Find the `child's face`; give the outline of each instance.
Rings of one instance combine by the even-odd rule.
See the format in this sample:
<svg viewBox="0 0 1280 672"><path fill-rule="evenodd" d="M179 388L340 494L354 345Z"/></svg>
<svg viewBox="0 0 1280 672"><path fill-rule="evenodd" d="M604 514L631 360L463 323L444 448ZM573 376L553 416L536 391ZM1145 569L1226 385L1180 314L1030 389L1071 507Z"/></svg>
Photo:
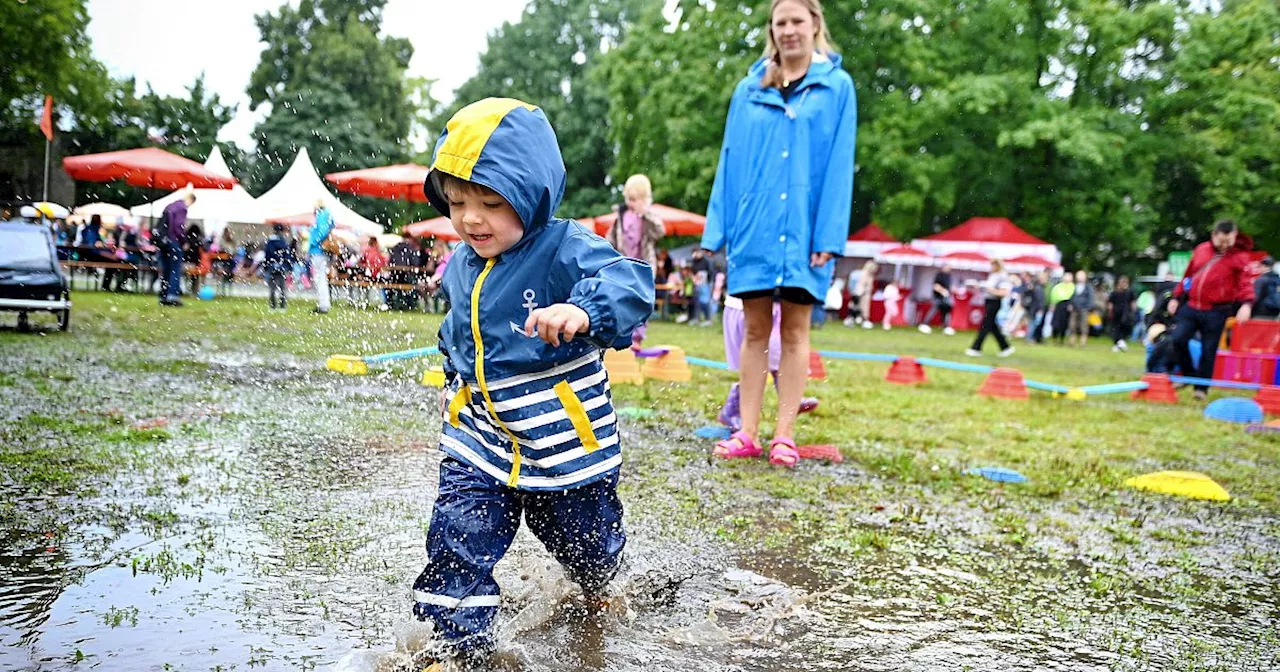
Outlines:
<svg viewBox="0 0 1280 672"><path fill-rule="evenodd" d="M498 256L519 242L523 235L523 224L516 212L504 198L492 191L480 189L459 189L447 195L449 206L451 223L463 242L470 246L480 257L488 259Z"/></svg>
<svg viewBox="0 0 1280 672"><path fill-rule="evenodd" d="M653 200L648 195L626 194L625 200L628 210L641 215L647 212Z"/></svg>

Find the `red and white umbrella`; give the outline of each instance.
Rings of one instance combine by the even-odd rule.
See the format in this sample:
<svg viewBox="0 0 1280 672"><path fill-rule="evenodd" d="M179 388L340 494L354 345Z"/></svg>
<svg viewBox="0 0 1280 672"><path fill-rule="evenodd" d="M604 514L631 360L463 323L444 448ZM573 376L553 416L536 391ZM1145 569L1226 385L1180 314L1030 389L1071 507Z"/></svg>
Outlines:
<svg viewBox="0 0 1280 672"><path fill-rule="evenodd" d="M875 258L876 262L894 265L925 266L933 265L933 259L927 252L909 245L894 246L880 252Z"/></svg>
<svg viewBox="0 0 1280 672"><path fill-rule="evenodd" d="M936 265L948 265L957 270L990 271L991 267L991 259L983 253L971 251L962 251L944 255L936 259Z"/></svg>
<svg viewBox="0 0 1280 672"><path fill-rule="evenodd" d="M356 195L392 199L401 199L418 202L426 202L424 183L430 170L428 167L415 164L399 164L386 166L327 174L324 179L334 185L339 190Z"/></svg>
<svg viewBox="0 0 1280 672"><path fill-rule="evenodd" d="M1042 270L1058 268L1060 265L1056 263L1035 255L1022 255L1005 259L1006 270L1013 272L1038 272Z"/></svg>
<svg viewBox="0 0 1280 672"><path fill-rule="evenodd" d="M427 237L448 242L455 242L461 240L454 229L449 218L445 217L438 217L406 225L402 229L402 235L418 238Z"/></svg>

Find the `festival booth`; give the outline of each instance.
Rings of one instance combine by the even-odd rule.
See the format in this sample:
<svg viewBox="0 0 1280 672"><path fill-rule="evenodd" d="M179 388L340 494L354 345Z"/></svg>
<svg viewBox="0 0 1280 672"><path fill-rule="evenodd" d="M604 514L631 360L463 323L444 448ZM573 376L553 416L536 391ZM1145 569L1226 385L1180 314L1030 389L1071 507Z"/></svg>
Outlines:
<svg viewBox="0 0 1280 672"><path fill-rule="evenodd" d="M874 259L885 250L902 244L884 231L876 223L871 223L849 236L846 242L843 257L837 260L835 270L835 277L846 279L853 273L862 267L866 261Z"/></svg>
<svg viewBox="0 0 1280 672"><path fill-rule="evenodd" d="M915 286L924 275L932 275L925 272L933 263L932 257L922 249L907 245L897 245L884 248L874 259L879 266L876 279L876 291L873 295L871 306L871 320L878 323L883 317L885 300L883 288L890 282L896 282L899 288L899 293L897 317L891 322L895 326L909 326L917 319L918 303L914 298L916 293Z"/></svg>
<svg viewBox="0 0 1280 672"><path fill-rule="evenodd" d="M974 217L951 229L912 241L912 245L925 251L935 258L935 265L939 270L944 264L952 267L953 307L950 326L958 330L977 330L981 326L983 309L978 285L989 275L991 260L1001 258L1009 272L1037 271L1058 266L1062 256L1057 247L1024 231L1007 218ZM921 319L932 301L932 284L938 270L919 274L923 281L913 286L913 294Z"/></svg>
<svg viewBox="0 0 1280 672"><path fill-rule="evenodd" d="M242 186L236 184L228 189L195 189L196 202L188 209L188 220L201 221L204 234L215 238L230 224L261 225L264 221L264 216L254 199ZM186 189L178 189L158 200L133 207L129 211L131 215L143 220L159 216L168 205L181 198ZM203 166L211 173L228 178L233 177L218 146L214 146Z"/></svg>
<svg viewBox="0 0 1280 672"><path fill-rule="evenodd" d="M299 151L292 165L276 185L256 199L256 204L263 216L263 220L277 221L288 218L297 218L293 221L303 222L314 213L316 200L322 201L328 209L337 227L351 231L361 237L379 236L385 232L382 226L358 214L335 197L325 186L310 160L307 149L303 147Z"/></svg>

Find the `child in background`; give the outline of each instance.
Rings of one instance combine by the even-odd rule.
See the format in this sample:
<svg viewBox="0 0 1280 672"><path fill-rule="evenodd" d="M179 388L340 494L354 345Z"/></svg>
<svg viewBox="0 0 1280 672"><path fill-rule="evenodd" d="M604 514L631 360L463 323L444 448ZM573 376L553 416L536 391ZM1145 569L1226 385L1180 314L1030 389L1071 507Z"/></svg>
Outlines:
<svg viewBox="0 0 1280 672"><path fill-rule="evenodd" d="M623 185L624 203L615 207L617 217L606 234L606 239L619 252L628 257L645 261L654 269L655 279L660 273L657 259L656 242L665 235L665 224L652 210L653 196L651 181L646 175L637 174L629 177ZM642 344L647 332L647 322L638 327L632 335L632 349L638 352L642 350Z"/></svg>
<svg viewBox="0 0 1280 672"><path fill-rule="evenodd" d="M882 321L883 330L890 330L893 320L899 315L899 302L901 298L901 294L896 279L886 285L883 291L884 305L884 315Z"/></svg>
<svg viewBox="0 0 1280 672"><path fill-rule="evenodd" d="M269 310L287 310L287 301L285 281L296 260L292 246L285 238L285 226L281 224L274 224L273 233L264 246L261 269L269 290Z"/></svg>
<svg viewBox="0 0 1280 672"><path fill-rule="evenodd" d="M617 571L626 540L617 488L622 458L618 430L600 350L629 347L634 330L649 318L654 300L654 271L642 261L627 258L575 221L552 217L564 194L565 170L554 132L541 109L513 99L486 99L463 108L451 119L439 140L424 191L432 206L447 216L462 241L444 272L441 288L450 307L440 328L440 352L445 353L439 488L427 537L427 564L413 585L415 618L432 621L451 655L480 663L495 646L491 630L501 598L492 571L514 540L522 515L531 530L580 586L589 605L599 605L604 589ZM441 661L424 661L428 670L442 669Z"/></svg>
<svg viewBox="0 0 1280 672"><path fill-rule="evenodd" d="M725 297L722 321L726 361L730 370L736 372L740 370L741 352L745 337L746 324L742 300L731 296ZM778 383L777 375L780 367L781 351L781 336L780 332L781 306L775 302L773 309L773 323L768 346L768 365L776 390ZM740 389L738 383L734 383L717 419L723 425L736 432L741 430L742 425L740 407ZM802 399L798 412L803 414L816 410L820 404L817 398L807 397Z"/></svg>

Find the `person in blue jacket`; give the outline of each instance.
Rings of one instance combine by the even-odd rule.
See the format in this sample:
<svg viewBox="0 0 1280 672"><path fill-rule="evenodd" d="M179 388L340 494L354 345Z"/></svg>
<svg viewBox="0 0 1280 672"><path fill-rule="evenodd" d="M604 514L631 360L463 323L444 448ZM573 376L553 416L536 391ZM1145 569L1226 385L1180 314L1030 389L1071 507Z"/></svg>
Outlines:
<svg viewBox="0 0 1280 672"><path fill-rule="evenodd" d="M714 454L722 458L757 457L763 452L756 442L766 377L773 302L780 299L782 307L778 418L768 457L773 464L793 467L798 459L792 429L803 395L809 361L809 333L812 305L822 303L832 280L834 257L843 253L851 213L856 125L856 95L852 77L841 68L841 57L833 52L819 0L773 0L765 54L737 86L730 102L724 138L701 244L707 250L727 249L729 295L743 299L746 328L741 357L740 386L742 429L717 445Z"/></svg>
<svg viewBox="0 0 1280 672"><path fill-rule="evenodd" d="M325 315L331 309L331 302L328 278L328 255L324 248L324 243L333 231L335 225L332 214L322 199L316 199L313 226L309 229L308 254L313 285L317 293L317 306L313 312Z"/></svg>
<svg viewBox="0 0 1280 672"><path fill-rule="evenodd" d="M513 99L486 99L464 107L450 121L437 144L425 191L433 207L448 216L462 241L443 274L441 286L449 307L439 332L440 350L446 357L439 490L427 537L428 564L414 583L415 617L434 621L438 633L455 653L484 654L494 647L490 631L500 600L492 570L511 544L523 513L530 528L594 603L616 571L625 542L622 505L616 492L621 461L619 434L601 350L629 348L632 332L651 316L654 298L654 276L649 264L626 257L577 222L552 216L563 198L566 176L555 133L540 108Z"/></svg>

